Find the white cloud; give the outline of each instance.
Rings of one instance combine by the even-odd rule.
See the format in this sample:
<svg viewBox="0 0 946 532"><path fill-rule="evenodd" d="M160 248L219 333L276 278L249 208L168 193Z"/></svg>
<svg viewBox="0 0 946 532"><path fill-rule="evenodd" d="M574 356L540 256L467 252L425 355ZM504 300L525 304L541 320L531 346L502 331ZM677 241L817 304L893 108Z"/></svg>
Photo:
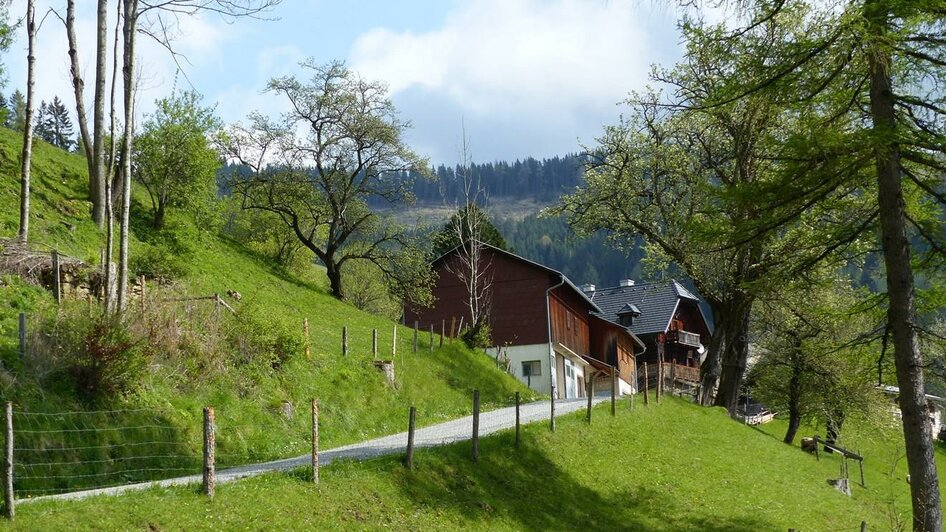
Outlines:
<svg viewBox="0 0 946 532"><path fill-rule="evenodd" d="M576 136L587 138L597 133L602 123L615 120L619 111L615 104L645 84L650 63L662 52L653 48L655 21L657 31L669 29L667 21L632 1L589 2L585 0L474 0L448 17L440 28L422 33L391 31L380 27L363 34L354 42L350 54L350 65L367 77L388 81L395 101L402 95L418 91L445 96L452 103L450 111L477 121L502 124L531 122L531 126L517 128L522 136L533 133L547 145L526 148L549 154L577 150ZM549 136L549 128L562 128L557 134ZM450 120L459 122L459 115Z"/></svg>

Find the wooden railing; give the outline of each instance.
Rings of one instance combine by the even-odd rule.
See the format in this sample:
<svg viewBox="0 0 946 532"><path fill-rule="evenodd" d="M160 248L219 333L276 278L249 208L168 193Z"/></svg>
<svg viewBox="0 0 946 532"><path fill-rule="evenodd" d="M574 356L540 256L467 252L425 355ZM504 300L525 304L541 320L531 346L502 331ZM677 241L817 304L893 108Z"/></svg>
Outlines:
<svg viewBox="0 0 946 532"><path fill-rule="evenodd" d="M700 382L700 367L690 367L678 364L664 362L663 365L663 373L666 378L674 378L678 381L693 382Z"/></svg>
<svg viewBox="0 0 946 532"><path fill-rule="evenodd" d="M701 345L700 340L700 335L698 334L681 330L675 330L669 332L669 340L672 342L687 346L698 347Z"/></svg>

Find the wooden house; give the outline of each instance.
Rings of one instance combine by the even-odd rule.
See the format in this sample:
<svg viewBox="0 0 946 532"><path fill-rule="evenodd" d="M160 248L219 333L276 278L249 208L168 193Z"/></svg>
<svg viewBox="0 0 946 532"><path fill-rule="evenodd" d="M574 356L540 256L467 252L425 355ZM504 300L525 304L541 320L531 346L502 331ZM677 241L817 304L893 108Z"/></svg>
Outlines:
<svg viewBox="0 0 946 532"><path fill-rule="evenodd" d="M601 309L598 316L607 321L625 327L643 342L646 348L638 363L655 364L659 361L665 365L664 375L673 374L679 381L699 382L699 369L711 332L711 325L701 309L699 296L676 280L655 283L637 284L630 280L624 280L615 287L596 289L592 284L583 287L586 296Z"/></svg>
<svg viewBox="0 0 946 532"><path fill-rule="evenodd" d="M587 295L560 272L501 249L484 244L481 263L485 279L491 284L489 321L492 347L486 351L506 365L508 371L535 390L563 399L585 397L587 381L598 376L609 384L612 365L608 360L623 360L632 364L635 344L640 351L642 344L632 334L596 316L603 312ZM423 330L432 324L436 330L449 329L451 323L470 322L467 287L450 266L460 249L456 248L433 261L432 266L438 277L433 289L435 301L430 308L405 308L405 322L411 324L417 322ZM621 389L630 389L633 367L623 366L619 371L621 378L628 378ZM599 383L594 386L599 390L605 386ZM612 350L618 358L609 357Z"/></svg>

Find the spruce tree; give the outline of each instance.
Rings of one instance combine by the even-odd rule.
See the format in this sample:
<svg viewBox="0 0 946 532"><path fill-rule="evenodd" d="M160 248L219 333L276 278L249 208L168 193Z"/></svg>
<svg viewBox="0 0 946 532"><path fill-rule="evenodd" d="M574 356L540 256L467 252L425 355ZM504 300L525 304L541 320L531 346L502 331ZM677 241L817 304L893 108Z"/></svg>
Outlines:
<svg viewBox="0 0 946 532"><path fill-rule="evenodd" d="M50 138L49 142L54 145L62 149L67 151L71 150L74 145L73 135L74 136L73 125L69 116L69 112L58 96L54 96L53 100L47 107L46 126L49 130Z"/></svg>
<svg viewBox="0 0 946 532"><path fill-rule="evenodd" d="M10 104L11 110L10 127L17 131L21 131L25 128L26 108L25 95L18 89L14 91L11 97Z"/></svg>

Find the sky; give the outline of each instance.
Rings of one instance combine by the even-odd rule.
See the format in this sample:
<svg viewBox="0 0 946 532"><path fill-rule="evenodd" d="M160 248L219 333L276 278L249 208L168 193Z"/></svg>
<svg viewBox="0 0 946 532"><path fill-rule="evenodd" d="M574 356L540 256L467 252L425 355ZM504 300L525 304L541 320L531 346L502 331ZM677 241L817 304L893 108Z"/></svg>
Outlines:
<svg viewBox="0 0 946 532"><path fill-rule="evenodd" d="M652 63L670 64L681 56L681 47L675 25L676 12L665 2L630 0L465 0L410 1L372 0L284 0L263 19L226 20L211 14L180 18L174 45L182 58L176 63L169 52L144 36L139 36L140 90L138 94L138 124L154 107L153 100L170 95L174 89L197 89L225 122L241 121L253 110L276 116L287 104L276 95L262 92L268 80L276 76L309 76L298 64L309 57L321 63L340 59L365 78L384 81L402 118L413 124L405 136L410 146L436 164L461 163L460 144L465 130L471 159L476 162L548 157L573 153L592 143L606 125L616 123L626 109L620 105L631 91L644 89ZM37 39L36 101L59 97L70 107L74 107L64 27L54 14L47 15ZM86 82L86 106L91 106L95 16L93 0L78 0L77 23L80 63ZM5 94L26 86L26 30L20 29L11 48L2 56L6 74ZM36 1L38 19L51 7L64 16L65 0ZM10 11L14 18L25 12L25 0L14 0Z"/></svg>

